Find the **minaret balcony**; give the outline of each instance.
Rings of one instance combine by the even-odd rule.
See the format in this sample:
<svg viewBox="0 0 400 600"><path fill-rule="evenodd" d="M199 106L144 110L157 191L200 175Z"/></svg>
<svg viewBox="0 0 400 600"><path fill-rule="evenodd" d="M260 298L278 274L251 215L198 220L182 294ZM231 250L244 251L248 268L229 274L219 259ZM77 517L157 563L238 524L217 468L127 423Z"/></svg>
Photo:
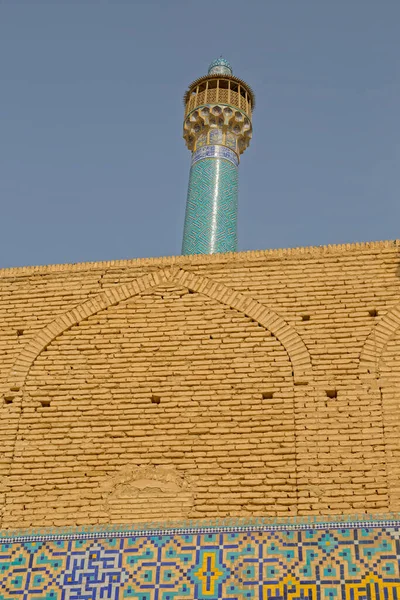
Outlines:
<svg viewBox="0 0 400 600"><path fill-rule="evenodd" d="M241 80L233 76L226 75L222 79L220 75L209 75L199 79L192 83L185 95L184 99L185 107L185 116L197 108L205 105L214 104L223 104L242 110L251 120L252 112L254 105L254 94L249 86Z"/></svg>

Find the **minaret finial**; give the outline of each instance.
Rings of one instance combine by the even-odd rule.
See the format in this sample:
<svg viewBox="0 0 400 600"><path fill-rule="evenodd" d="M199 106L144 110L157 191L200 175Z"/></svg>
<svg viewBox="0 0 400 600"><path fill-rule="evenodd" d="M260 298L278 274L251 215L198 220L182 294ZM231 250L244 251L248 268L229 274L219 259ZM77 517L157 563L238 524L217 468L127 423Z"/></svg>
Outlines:
<svg viewBox="0 0 400 600"><path fill-rule="evenodd" d="M184 254L206 254L237 251L237 202L239 157L248 146L252 135L252 112L255 102L254 94L248 84L233 76L232 67L226 59L221 56L210 64L207 75L193 82L187 91L184 98L185 105L184 138L188 147L192 152L192 163L190 173L182 252Z"/></svg>

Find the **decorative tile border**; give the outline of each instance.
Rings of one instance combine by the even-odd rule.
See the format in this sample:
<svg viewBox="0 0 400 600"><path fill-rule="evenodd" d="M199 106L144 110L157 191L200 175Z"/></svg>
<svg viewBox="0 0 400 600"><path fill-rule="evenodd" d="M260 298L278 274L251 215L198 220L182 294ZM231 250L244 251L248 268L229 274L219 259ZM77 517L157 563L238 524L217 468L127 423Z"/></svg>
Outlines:
<svg viewBox="0 0 400 600"><path fill-rule="evenodd" d="M238 167L239 163L239 158L236 152L225 146L219 145L208 145L202 147L193 153L191 163L192 167L197 161L207 158L221 158L227 160L237 167Z"/></svg>
<svg viewBox="0 0 400 600"><path fill-rule="evenodd" d="M63 539L87 536L94 538L101 536L105 537L127 535L155 535L191 533L195 532L206 533L224 531L228 532L260 530L269 530L274 531L316 529L355 528L366 527L370 528L379 527L394 527L400 525L400 512L370 514L366 513L333 515L331 518L321 515L282 517L234 517L203 519L189 519L185 520L140 522L131 524L105 524L78 526L27 528L23 529L0 529L0 542L26 539L31 540L38 537Z"/></svg>
<svg viewBox="0 0 400 600"><path fill-rule="evenodd" d="M104 599L119 600L129 598L137 600L233 600L400 600L400 519L387 518L345 522L317 520L313 523L288 521L265 523L255 520L250 522L202 523L163 528L130 527L90 528L83 530L55 530L46 534L22 532L18 535L5 532L0 540L0 600L15 598L22 600L89 600Z"/></svg>

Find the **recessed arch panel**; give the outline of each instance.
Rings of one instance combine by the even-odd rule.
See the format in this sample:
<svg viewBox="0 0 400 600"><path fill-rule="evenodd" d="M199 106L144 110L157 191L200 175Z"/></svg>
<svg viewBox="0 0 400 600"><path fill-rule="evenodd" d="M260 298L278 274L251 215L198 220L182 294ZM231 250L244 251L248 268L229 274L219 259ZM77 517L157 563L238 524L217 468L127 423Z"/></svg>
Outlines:
<svg viewBox="0 0 400 600"><path fill-rule="evenodd" d="M253 298L247 296L221 283L176 267L172 267L147 274L129 283L120 285L103 291L60 316L47 326L25 346L17 358L10 373L8 389L12 392L19 392L23 387L32 364L44 349L57 337L70 328L98 312L163 283L172 282L185 286L192 291L201 293L243 313L267 329L280 341L287 351L292 364L295 383L307 383L311 377L312 366L309 352L300 335L279 315Z"/></svg>
<svg viewBox="0 0 400 600"><path fill-rule="evenodd" d="M373 328L367 338L360 354L360 359L359 368L361 375L370 375L379 376L379 362L382 354L390 339L400 326L400 304L395 306L383 317L379 321Z"/></svg>

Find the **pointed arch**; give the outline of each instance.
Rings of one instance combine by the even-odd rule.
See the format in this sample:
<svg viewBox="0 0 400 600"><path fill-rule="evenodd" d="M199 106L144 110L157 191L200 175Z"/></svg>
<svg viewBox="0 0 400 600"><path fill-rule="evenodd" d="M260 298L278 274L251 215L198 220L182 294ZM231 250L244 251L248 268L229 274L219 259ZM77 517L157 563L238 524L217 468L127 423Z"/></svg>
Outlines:
<svg viewBox="0 0 400 600"><path fill-rule="evenodd" d="M282 344L287 351L293 367L295 383L307 383L311 376L312 369L310 355L307 348L299 334L281 317L276 313L256 300L230 288L221 283L176 267L172 267L147 274L129 283L123 284L103 291L72 309L59 316L52 322L41 330L37 336L28 342L17 357L10 373L8 387L11 392L18 392L23 388L30 369L41 352L57 337L82 321L99 312L163 283L177 283L195 292L201 293L248 316L270 331Z"/></svg>
<svg viewBox="0 0 400 600"><path fill-rule="evenodd" d="M397 304L383 317L379 321L372 329L364 343L363 347L360 354L359 370L361 375L378 375L378 367L381 355L390 339L400 326L400 304Z"/></svg>

